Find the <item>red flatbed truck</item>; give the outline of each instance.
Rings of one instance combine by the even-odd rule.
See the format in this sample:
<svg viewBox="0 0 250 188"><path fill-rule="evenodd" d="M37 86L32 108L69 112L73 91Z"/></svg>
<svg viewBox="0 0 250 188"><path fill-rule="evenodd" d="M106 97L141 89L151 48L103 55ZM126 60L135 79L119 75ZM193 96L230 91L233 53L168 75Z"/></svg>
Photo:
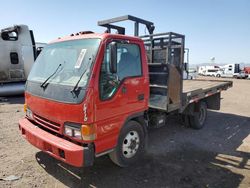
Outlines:
<svg viewBox="0 0 250 188"><path fill-rule="evenodd" d="M169 114L176 113L181 114L185 125L198 129L202 128L206 119L207 109L220 110L220 92L232 86L232 82L226 81L182 80L184 66L183 62L184 56L184 35L172 33L153 34L154 23L128 15L98 22L98 25L106 27L108 32L101 34L90 32L82 32L66 37L57 39L46 46L36 61L26 83L25 100L24 108L27 116L19 121L19 127L23 136L33 145L52 156L71 165L79 167L92 165L95 157L108 154L113 162L122 167L130 165L138 159L150 141L147 136L149 128L164 126L166 118ZM126 20L135 21L135 37L125 35L125 28L112 24ZM145 24L150 34L138 37L139 24ZM111 34L112 29L118 30L118 34Z"/></svg>

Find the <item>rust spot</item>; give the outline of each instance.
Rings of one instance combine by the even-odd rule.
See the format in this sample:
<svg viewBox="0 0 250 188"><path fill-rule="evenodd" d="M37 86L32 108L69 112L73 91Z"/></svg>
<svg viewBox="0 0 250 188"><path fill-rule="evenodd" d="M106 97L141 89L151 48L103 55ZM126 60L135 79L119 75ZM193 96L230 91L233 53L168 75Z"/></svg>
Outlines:
<svg viewBox="0 0 250 188"><path fill-rule="evenodd" d="M0 81L6 81L8 78L7 73L4 71L0 71Z"/></svg>

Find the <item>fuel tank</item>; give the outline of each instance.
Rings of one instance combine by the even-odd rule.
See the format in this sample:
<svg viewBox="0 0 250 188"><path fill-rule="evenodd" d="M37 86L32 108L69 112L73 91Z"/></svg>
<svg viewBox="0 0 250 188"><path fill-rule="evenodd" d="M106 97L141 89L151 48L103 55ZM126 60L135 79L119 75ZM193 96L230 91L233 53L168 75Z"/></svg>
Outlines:
<svg viewBox="0 0 250 188"><path fill-rule="evenodd" d="M16 95L20 95L24 93L25 86L25 82L13 82L9 83L1 83L0 86L0 97L12 96Z"/></svg>

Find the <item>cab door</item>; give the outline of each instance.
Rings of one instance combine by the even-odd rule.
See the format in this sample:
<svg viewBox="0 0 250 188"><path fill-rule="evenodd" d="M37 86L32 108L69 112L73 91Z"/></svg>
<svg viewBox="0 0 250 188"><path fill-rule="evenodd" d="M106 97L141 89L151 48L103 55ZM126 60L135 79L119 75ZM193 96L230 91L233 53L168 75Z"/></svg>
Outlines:
<svg viewBox="0 0 250 188"><path fill-rule="evenodd" d="M141 61L140 46L132 42L122 41L117 41L117 72L112 74L110 71L109 64L110 63L109 54L110 47L107 43L104 55L103 61L101 64L99 80L99 85L98 89L99 93L99 99L96 100L95 109L95 118L98 129L99 134L99 138L102 137L102 142L96 142L95 144L99 144L104 146L107 142L112 142L109 143L109 147L116 144L116 140L119 134L120 129L128 115L145 108L145 95L143 89L143 85L147 84L144 80L142 70L142 63ZM109 141L105 142L106 138Z"/></svg>

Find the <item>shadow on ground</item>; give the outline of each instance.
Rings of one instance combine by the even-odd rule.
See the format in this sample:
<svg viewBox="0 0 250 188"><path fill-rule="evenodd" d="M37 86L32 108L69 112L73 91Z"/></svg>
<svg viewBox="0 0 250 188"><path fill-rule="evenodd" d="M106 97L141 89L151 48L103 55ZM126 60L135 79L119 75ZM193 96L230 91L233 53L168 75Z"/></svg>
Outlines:
<svg viewBox="0 0 250 188"><path fill-rule="evenodd" d="M46 171L65 185L69 187L87 187L91 186L102 187L203 187L234 188L238 187L244 176L233 172L226 166L232 166L238 169L249 169L247 162L249 158L249 154L236 149L242 144L243 139L247 137L250 132L250 118L236 115L221 113L210 111L208 117L206 127L199 131L186 128L180 125L178 118L174 116L168 120L168 126L150 132L149 137L149 147L147 152L141 160L133 166L126 168L121 168L113 164L106 155L96 159L94 166L87 168L75 168L62 163L46 154L42 152L37 152L36 157L38 162ZM223 160L223 156L219 158L217 156L222 155L236 157L240 159L239 164L232 159L227 160Z"/></svg>
<svg viewBox="0 0 250 188"><path fill-rule="evenodd" d="M24 104L24 102L25 100L23 95L17 95L19 96L4 97L0 97L0 104Z"/></svg>

